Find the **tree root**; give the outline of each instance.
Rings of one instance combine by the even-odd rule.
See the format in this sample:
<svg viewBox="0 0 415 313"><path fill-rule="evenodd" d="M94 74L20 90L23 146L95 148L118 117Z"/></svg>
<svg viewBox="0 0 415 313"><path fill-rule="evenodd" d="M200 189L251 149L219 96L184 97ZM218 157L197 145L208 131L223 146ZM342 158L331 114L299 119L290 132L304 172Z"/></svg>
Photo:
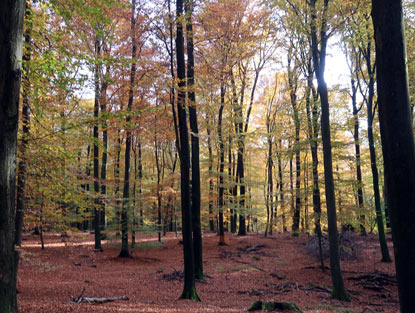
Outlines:
<svg viewBox="0 0 415 313"><path fill-rule="evenodd" d="M261 310L263 311L267 310L268 311L272 311L277 309L282 310L291 310L295 311L299 313L303 313L298 307L295 303L289 302L266 302L259 300L260 301L255 301L252 305L248 310L249 311Z"/></svg>

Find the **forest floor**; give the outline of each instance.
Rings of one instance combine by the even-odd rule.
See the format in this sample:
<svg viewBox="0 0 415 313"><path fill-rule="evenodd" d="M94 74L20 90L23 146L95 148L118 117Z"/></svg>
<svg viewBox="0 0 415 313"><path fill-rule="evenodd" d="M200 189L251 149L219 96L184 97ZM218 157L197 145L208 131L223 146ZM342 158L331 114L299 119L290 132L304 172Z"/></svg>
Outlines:
<svg viewBox="0 0 415 313"><path fill-rule="evenodd" d="M352 235L347 239L353 243L352 248L357 247L357 257L341 262L345 284L352 298L352 302L341 302L330 298L330 270L322 271L317 257L310 254L310 242L312 238L305 234L294 237L287 233L268 236L252 234L242 237L227 234L228 246L218 246L218 237L214 234L205 234L203 243L205 282L197 282L196 287L202 302L178 300L183 287L183 279L181 275L183 264L182 246L173 233L162 238L162 244L158 244L155 236L140 235L131 258L118 258L119 243L112 241L105 242L102 254L93 251L93 235L81 233L65 238L50 234L45 236L46 249L41 251L38 236L25 235L20 254L18 277L18 301L20 313L77 312L87 313L128 312L246 312L255 300L294 302L304 312L335 312L350 313L399 312L394 263L380 263L380 252L377 236L372 234L365 237ZM71 299L79 297L84 289L83 297L128 297L128 299L105 303L88 303L72 304ZM388 244L392 254L392 245L389 237ZM324 264L330 265L327 259Z"/></svg>

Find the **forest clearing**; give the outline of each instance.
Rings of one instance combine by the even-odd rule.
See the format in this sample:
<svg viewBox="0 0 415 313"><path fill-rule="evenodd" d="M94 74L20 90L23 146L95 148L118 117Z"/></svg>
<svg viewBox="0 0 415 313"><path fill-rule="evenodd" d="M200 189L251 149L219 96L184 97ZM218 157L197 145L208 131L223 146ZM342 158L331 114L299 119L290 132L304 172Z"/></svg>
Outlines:
<svg viewBox="0 0 415 313"><path fill-rule="evenodd" d="M88 234L75 234L69 238L62 239L59 235L46 235L45 240L45 250L41 250L38 236L26 236L20 251L21 255L18 284L18 293L19 312L26 313L63 312L123 312L246 312L255 300L293 302L305 313L346 313L399 312L394 264L380 262L379 244L375 235L370 234L366 237L351 235L356 256L342 263L346 287L351 295L352 301L346 304L330 297L330 271L323 273L316 255L309 254L306 246L313 237L306 235L293 237L288 233L276 234L266 238L261 235L251 234L245 237L230 236L227 246L217 246L217 235L210 233L204 234L204 265L206 281L196 283L201 302L178 300L183 285L182 270L182 246L173 233L168 233L159 245L155 236L146 235L140 236L131 258L118 259L119 243L109 242L104 245L104 253L94 253L93 248L93 236ZM129 299L100 304L96 303L71 304L71 297L77 298L85 287L83 297L118 297L125 296Z"/></svg>

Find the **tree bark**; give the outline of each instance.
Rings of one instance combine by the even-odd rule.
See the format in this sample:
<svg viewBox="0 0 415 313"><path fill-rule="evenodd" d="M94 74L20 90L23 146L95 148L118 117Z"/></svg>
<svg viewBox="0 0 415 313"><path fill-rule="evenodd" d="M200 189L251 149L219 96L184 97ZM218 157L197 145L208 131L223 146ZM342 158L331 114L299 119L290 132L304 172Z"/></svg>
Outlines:
<svg viewBox="0 0 415 313"><path fill-rule="evenodd" d="M224 83L222 78L220 89L220 105L218 117L218 130L219 152L219 184L218 189L219 195L218 194L219 217L219 223L218 227L219 235L219 245L225 245L224 224L223 216L224 200L224 164L225 160L224 155L224 147L222 131L222 127L223 113L225 101L225 88Z"/></svg>
<svg viewBox="0 0 415 313"><path fill-rule="evenodd" d="M402 0L372 0L372 15L375 33L376 49L379 116L385 174L385 179L388 195L392 229L400 305L401 313L407 313L412 312L415 305L415 298L413 294L413 282L415 278L415 245L413 239L413 226L415 222L415 150L411 119L406 63L405 42L402 13Z"/></svg>
<svg viewBox="0 0 415 313"><path fill-rule="evenodd" d="M306 106L308 130L308 135L310 143L310 147L312 158L313 193L313 207L314 215L315 233L317 234L319 242L319 254L322 271L325 271L322 243L321 216L321 201L319 185L319 181L318 166L319 162L318 157L318 141L319 125L318 120L317 95L313 83L313 75L311 59L307 63L307 85Z"/></svg>
<svg viewBox="0 0 415 313"><path fill-rule="evenodd" d="M16 174L16 161L19 95L22 70L21 66L22 56L23 24L25 5L24 0L0 1L0 61L0 176L0 308L1 312L17 313L16 282L18 255L14 248L15 234L15 196Z"/></svg>
<svg viewBox="0 0 415 313"><path fill-rule="evenodd" d="M357 102L356 98L357 94L357 88L355 78L357 70L357 63L354 59L354 56L351 56L350 75L351 73L351 87L352 111L354 122L354 129L353 133L355 149L355 163L356 167L357 189L358 211L360 222L360 232L362 236L366 236L367 234L365 226L365 216L362 212L364 208L363 193L363 187L361 165L360 143L359 132L359 119L358 114L360 110L357 107Z"/></svg>
<svg viewBox="0 0 415 313"><path fill-rule="evenodd" d="M94 71L94 85L95 89L94 110L94 120L95 118L93 129L93 162L94 184L94 193L95 197L94 202L94 232L95 244L94 248L98 253L103 251L101 243L100 203L99 194L100 190L99 183L99 133L98 135L99 128L98 123L99 125L98 117L99 119L99 109L100 91L99 84L100 62L96 62ZM95 50L96 58L100 58L100 46L101 44L97 36L95 42Z"/></svg>
<svg viewBox="0 0 415 313"><path fill-rule="evenodd" d="M31 34L33 26L31 19L32 12L30 4L27 0L26 5L25 17L26 23L26 27L24 31L24 52L23 57L22 96L22 137L19 152L19 161L17 177L17 191L16 210L15 233L15 244L21 246L26 201L25 197L27 162L26 152L28 143L28 138L30 134L30 110L31 100L30 71L31 51L32 53L31 44Z"/></svg>
<svg viewBox="0 0 415 313"><path fill-rule="evenodd" d="M300 139L300 122L298 110L296 91L297 91L297 84L298 76L296 73L297 70L295 64L293 69L291 69L291 51L289 51L288 56L288 78L290 93L290 100L293 110L293 119L295 127L295 142L293 146L293 149L295 153L296 179L295 190L295 205L293 217L293 221L292 228L293 234L298 233L299 229L300 219L301 199L300 190L301 179L300 178L301 174L300 151L299 143Z"/></svg>
<svg viewBox="0 0 415 313"><path fill-rule="evenodd" d="M181 184L182 227L183 239L184 265L184 287L180 299L188 299L200 301L195 288L194 255L193 250L192 227L192 212L190 202L190 154L188 133L186 111L186 95L185 91L186 85L185 81L186 77L185 72L184 41L183 34L183 0L176 0L176 51L177 67L178 89L177 108L179 125L180 145Z"/></svg>
<svg viewBox="0 0 415 313"><path fill-rule="evenodd" d="M129 199L130 177L130 170L131 146L132 136L130 128L131 118L130 112L131 112L134 99L134 92L136 68L137 47L136 42L135 27L136 19L135 21L136 0L132 0L131 17L131 23L132 51L131 58L132 56L130 72L129 94L126 121L127 132L126 130L125 161L124 181L123 192L123 198L121 216L121 236L122 242L119 257L130 257L128 243L128 227Z"/></svg>
<svg viewBox="0 0 415 313"><path fill-rule="evenodd" d="M193 32L192 16L193 10L193 0L185 0L186 23L187 43L187 80L189 107L189 119L191 131L191 146L192 188L192 220L193 242L193 247L195 271L195 279L204 280L203 269L202 242L202 235L200 213L201 194L200 181L199 141L199 134L197 116L197 112L195 102L195 96L194 75Z"/></svg>
<svg viewBox="0 0 415 313"><path fill-rule="evenodd" d="M102 199L101 203L100 220L100 225L101 229L106 229L106 204L105 199L107 192L107 186L106 182L107 176L108 147L108 138L107 121L106 123L107 115L106 117L107 109L107 98L108 78L110 68L108 64L106 67L106 72L103 78L100 93L100 106L102 118L102 141L103 147L101 169L101 191Z"/></svg>
<svg viewBox="0 0 415 313"><path fill-rule="evenodd" d="M211 176L213 171L213 152L211 140L211 134L209 126L207 128L207 134L208 138L207 139L208 145L209 165L208 169L209 173L209 205L208 203L209 209L209 230L212 232L216 231L215 230L213 214L213 193L214 185L213 180Z"/></svg>
<svg viewBox="0 0 415 313"><path fill-rule="evenodd" d="M330 128L329 106L327 86L324 78L326 49L328 37L326 33L328 13L328 4L329 0L324 0L322 19L322 23L320 33L320 50L318 46L317 31L316 0L311 0L310 4L312 12L311 26L312 50L314 68L317 79L322 111L321 116L321 124L323 147L324 170L325 182L326 203L327 207L329 239L331 276L333 285L332 297L344 301L351 301L347 293L345 288L340 266L336 209L334 183L332 165L332 160Z"/></svg>

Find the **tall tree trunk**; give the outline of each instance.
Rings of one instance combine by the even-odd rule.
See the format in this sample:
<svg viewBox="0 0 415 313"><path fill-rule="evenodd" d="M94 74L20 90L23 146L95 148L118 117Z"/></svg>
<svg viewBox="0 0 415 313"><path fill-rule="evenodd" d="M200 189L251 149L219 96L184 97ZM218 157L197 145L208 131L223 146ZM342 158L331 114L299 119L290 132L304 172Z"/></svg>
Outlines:
<svg viewBox="0 0 415 313"><path fill-rule="evenodd" d="M142 158L142 151L141 142L139 138L138 141L138 169L139 189L139 200L140 214L139 223L142 227L144 224L143 216L142 199L141 199L143 191L142 186L143 173Z"/></svg>
<svg viewBox="0 0 415 313"><path fill-rule="evenodd" d="M87 197L88 199L88 195L90 190L90 183L89 185L90 177L91 165L90 158L91 150L91 146L92 145L88 144L87 149L87 154L86 158L87 162L85 170L85 174L88 179L86 183L83 187L83 190L86 191ZM84 218L83 223L83 230L85 231L89 229L89 224L90 220L86 218ZM85 210L86 213L88 213L90 209L88 206Z"/></svg>
<svg viewBox="0 0 415 313"><path fill-rule="evenodd" d="M185 299L190 299L200 301L195 288L194 255L193 250L192 227L192 212L190 202L190 154L188 133L186 111L186 104L185 81L186 77L185 72L184 42L183 33L183 0L176 0L176 51L177 67L178 89L177 108L179 125L180 145L181 184L182 227L183 239L184 265L184 287L180 298Z"/></svg>
<svg viewBox="0 0 415 313"><path fill-rule="evenodd" d="M193 4L193 0L185 0L187 44L187 85L189 105L189 117L191 132L191 146L192 188L192 220L193 244L195 279L204 280L203 269L202 244L202 236L200 214L201 191L200 184L200 172L199 149L199 136L197 117L197 112L195 102L194 70L193 37L193 26L192 22Z"/></svg>
<svg viewBox="0 0 415 313"><path fill-rule="evenodd" d="M301 185L301 172L300 149L299 143L300 139L300 121L299 117L296 91L297 93L297 82L298 76L296 72L297 70L295 64L293 69L291 69L291 51L289 51L288 56L288 79L290 91L290 100L293 110L293 119L295 127L295 142L293 146L293 149L295 153L296 175L296 180L295 205L293 217L293 221L292 228L293 234L298 233L299 229L300 220L301 198ZM290 174L293 172L291 170Z"/></svg>
<svg viewBox="0 0 415 313"><path fill-rule="evenodd" d="M95 197L94 202L94 230L95 244L94 248L96 252L101 252L103 251L101 243L100 212L100 198L99 194L100 190L99 183L99 129L99 111L100 89L100 84L99 80L100 72L100 62L96 62L94 75L95 75L94 81L95 89L94 110L94 114L93 141L93 161L94 183L94 193ZM97 58L101 58L100 57L101 44L97 36L95 40L95 53Z"/></svg>
<svg viewBox="0 0 415 313"><path fill-rule="evenodd" d="M272 147L273 144L269 116L267 116L267 134L268 138L267 139L268 150L267 161L267 170L266 168L267 174L266 197L267 217L267 221L266 228L264 236L267 237L268 231L270 235L272 235L273 221L273 214L274 208L273 199L273 160L272 156L273 152Z"/></svg>
<svg viewBox="0 0 415 313"><path fill-rule="evenodd" d="M352 101L352 110L354 122L354 129L353 133L355 149L355 162L356 168L357 188L358 210L359 217L360 221L360 232L362 236L367 236L365 225L365 216L362 211L364 209L363 192L363 187L361 165L360 145L359 132L359 119L358 114L360 110L357 107L357 102L356 98L357 92L357 88L355 80L356 70L357 64L353 61L353 57L352 55L351 65L350 69L352 78L351 79L351 87L352 91L351 95Z"/></svg>
<svg viewBox="0 0 415 313"><path fill-rule="evenodd" d="M207 137L208 145L209 165L208 169L209 173L209 205L208 203L209 209L209 230L212 232L216 231L215 230L213 214L213 193L214 185L213 180L211 176L213 171L213 152L211 140L211 134L209 126L207 128L207 133L208 139Z"/></svg>
<svg viewBox="0 0 415 313"><path fill-rule="evenodd" d="M318 162L318 141L319 125L318 120L317 97L313 83L313 75L311 59L307 63L307 84L306 107L307 116L308 134L312 159L313 192L313 207L314 215L315 233L317 234L319 243L319 256L322 270L324 273L325 269L322 242L321 217L321 201L319 185ZM312 102L312 109L310 102Z"/></svg>
<svg viewBox="0 0 415 313"><path fill-rule="evenodd" d="M107 171L108 149L108 134L106 118L107 120L107 92L110 66L108 64L106 67L106 72L103 78L100 94L100 106L102 117L102 142L103 148L101 170L101 191L102 199L101 204L100 221L100 225L101 229L106 229L106 202L107 186L106 182L107 176Z"/></svg>
<svg viewBox="0 0 415 313"><path fill-rule="evenodd" d="M236 212L234 205L235 200L233 196L234 192L235 185L231 183L234 182L233 169L233 163L232 142L232 134L230 133L228 137L228 182L229 186L228 191L228 205L230 208L230 232L235 233L237 228L236 227L236 220L234 216Z"/></svg>
<svg viewBox="0 0 415 313"><path fill-rule="evenodd" d="M159 146L157 138L157 128L155 128L154 149L156 165L157 175L157 188L156 192L157 200L157 225L158 241L161 242L162 221L161 214L161 195L160 191L161 187L160 188L161 178L161 168L159 154Z"/></svg>
<svg viewBox="0 0 415 313"><path fill-rule="evenodd" d="M372 15L375 32L379 115L386 184L388 196L394 245L395 260L401 313L407 313L412 312L415 305L415 298L413 294L413 283L415 279L415 245L413 239L413 227L415 223L415 150L411 119L406 63L405 42L402 14L402 0L372 0Z"/></svg>
<svg viewBox="0 0 415 313"><path fill-rule="evenodd" d="M219 215L219 223L218 227L219 235L219 245L226 245L224 231L224 226L223 211L225 203L224 202L224 164L225 160L224 155L225 151L224 150L223 136L222 131L223 113L225 101L225 88L223 79L222 78L220 89L220 105L218 117L218 130L219 152L219 184L218 188L219 193L218 197Z"/></svg>
<svg viewBox="0 0 415 313"><path fill-rule="evenodd" d="M132 146L132 148L134 156L134 181L132 190L133 206L132 212L133 218L132 228L131 235L131 249L134 249L136 242L136 229L138 225L137 220L136 209L137 203L136 199L137 197L136 193L137 187L138 174L137 161L137 138L135 142Z"/></svg>
<svg viewBox="0 0 415 313"><path fill-rule="evenodd" d="M23 225L24 223L24 217L26 201L25 196L27 158L26 153L29 134L30 136L30 100L31 96L30 77L31 45L31 34L33 26L31 19L32 13L30 3L28 0L26 4L25 18L26 22L26 27L24 31L24 50L22 67L23 65L22 88L22 116L21 120L22 126L22 137L19 152L19 162L17 176L17 192L16 209L15 232L15 244L21 247Z"/></svg>
<svg viewBox="0 0 415 313"><path fill-rule="evenodd" d="M117 129L117 135L115 147L114 174L114 182L115 186L114 187L115 209L116 230L116 234L119 235L121 216L121 201L119 200L120 184L120 173L121 151L121 146L122 142L121 133L120 129ZM120 111L122 111L122 107L121 106Z"/></svg>
<svg viewBox="0 0 415 313"><path fill-rule="evenodd" d="M330 129L329 104L327 86L324 79L325 63L327 40L328 40L327 33L328 4L329 0L324 0L322 19L320 34L320 50L318 46L317 31L316 0L310 0L311 12L311 26L312 50L314 68L317 79L322 111L321 118L321 124L323 147L325 186L326 200L328 219L329 242L330 252L330 263L332 282L333 284L332 297L344 301L351 301L347 293L345 288L340 266L340 262L338 241L337 218L335 200L335 194L333 174Z"/></svg>
<svg viewBox="0 0 415 313"><path fill-rule="evenodd" d="M136 68L137 47L136 42L135 27L136 19L135 21L136 0L132 0L131 17L131 25L132 49L130 74L129 93L127 111L126 122L127 132L126 130L125 161L124 183L123 190L123 198L121 216L121 236L122 242L119 257L130 257L128 243L128 223L129 199L130 177L130 160L132 135L130 130L131 116L128 112L131 112L134 99L134 92Z"/></svg>
<svg viewBox="0 0 415 313"><path fill-rule="evenodd" d="M286 232L287 230L284 223L285 219L285 211L284 206L285 208L284 199L284 187L283 180L282 165L281 154L282 144L282 140L280 139L278 143L278 150L277 154L278 172L278 176L279 180L278 185L279 183L280 205L280 209L283 221L283 232Z"/></svg>
<svg viewBox="0 0 415 313"><path fill-rule="evenodd" d="M20 0L16 1L0 1L0 61L0 179L0 276L0 308L2 312L17 313L16 284L18 254L14 248L15 234L15 196L16 174L16 161L19 95L21 78L23 24L25 5L25 1Z"/></svg>
<svg viewBox="0 0 415 313"><path fill-rule="evenodd" d="M380 196L378 172L376 157L376 152L374 143L373 128L373 123L374 115L373 102L375 91L375 65L372 65L371 57L372 49L371 38L369 38L366 49L363 52L366 63L369 79L368 88L368 93L367 98L365 98L367 109L368 137L373 183L376 217L378 229L378 234L380 245L382 258L381 259L382 262L392 262L387 245L383 221L383 218L380 201Z"/></svg>

